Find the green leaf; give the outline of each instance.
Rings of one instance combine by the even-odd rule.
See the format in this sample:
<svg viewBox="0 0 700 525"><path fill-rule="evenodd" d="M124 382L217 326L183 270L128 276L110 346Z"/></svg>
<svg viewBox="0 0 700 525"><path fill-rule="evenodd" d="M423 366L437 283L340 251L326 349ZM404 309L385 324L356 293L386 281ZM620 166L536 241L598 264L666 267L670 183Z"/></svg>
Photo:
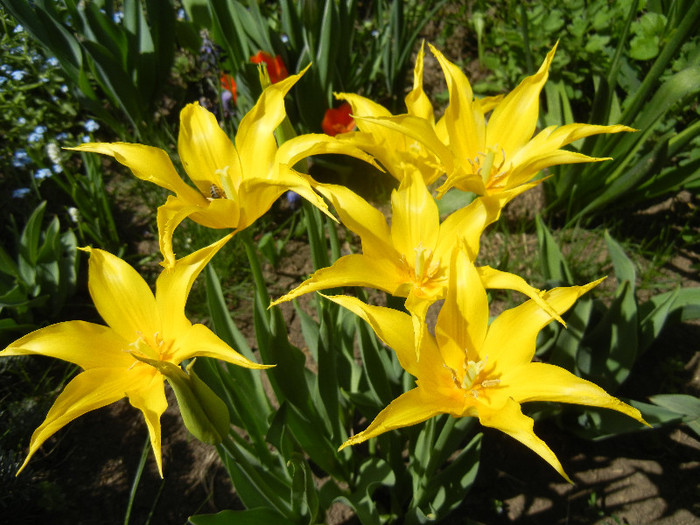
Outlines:
<svg viewBox="0 0 700 525"><path fill-rule="evenodd" d="M549 284L571 284L573 280L571 273L559 247L552 234L545 224L540 215L536 216L536 225L538 244L540 255L540 261L545 278Z"/></svg>
<svg viewBox="0 0 700 525"><path fill-rule="evenodd" d="M213 514L203 514L189 517L189 522L195 525L229 525L233 524L240 525L259 525L265 523L279 525L297 525L295 521L291 521L279 513L269 508L253 508L253 509L233 511L235 510L226 510Z"/></svg>
<svg viewBox="0 0 700 525"><path fill-rule="evenodd" d="M635 287L636 273L634 264L627 256L621 245L605 230L604 237L608 250L611 259L614 267L616 278L619 284L627 280L634 291Z"/></svg>

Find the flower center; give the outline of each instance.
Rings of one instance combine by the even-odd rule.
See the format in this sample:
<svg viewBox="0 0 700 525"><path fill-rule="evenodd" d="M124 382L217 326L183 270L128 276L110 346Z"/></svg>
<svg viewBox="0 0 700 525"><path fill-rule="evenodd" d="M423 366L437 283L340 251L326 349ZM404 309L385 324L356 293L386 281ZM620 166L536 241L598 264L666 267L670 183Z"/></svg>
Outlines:
<svg viewBox="0 0 700 525"><path fill-rule="evenodd" d="M487 153L479 152L474 159L467 159L472 168L473 173L480 176L487 188L492 188L498 186L507 175L507 170L503 170L506 159L505 151L501 149L501 160L497 163L496 152L489 149Z"/></svg>
<svg viewBox="0 0 700 525"><path fill-rule="evenodd" d="M137 340L129 344L128 352L132 354L138 354L149 359L161 361L166 361L170 359L172 354L172 340L165 341L159 332L155 332L151 338L147 338L139 331Z"/></svg>
<svg viewBox="0 0 700 525"><path fill-rule="evenodd" d="M463 364L463 374L460 381L457 371L450 369L452 373L452 380L456 386L470 395L475 399L479 399L479 393L484 389L498 386L500 383L500 379L496 378L489 379L485 371L488 355L483 360L473 361L466 358Z"/></svg>
<svg viewBox="0 0 700 525"><path fill-rule="evenodd" d="M406 270L414 286L419 287L425 286L433 280L438 278L441 270L440 264L440 260L433 261L433 250L423 247L421 242L414 249L414 258L412 266L405 255L401 255L401 262Z"/></svg>
<svg viewBox="0 0 700 525"><path fill-rule="evenodd" d="M230 166L225 166L224 168L215 170L214 177L209 190L210 194L209 196L205 195L208 200L223 199L231 199L235 194L235 190L232 184L231 178L228 172Z"/></svg>

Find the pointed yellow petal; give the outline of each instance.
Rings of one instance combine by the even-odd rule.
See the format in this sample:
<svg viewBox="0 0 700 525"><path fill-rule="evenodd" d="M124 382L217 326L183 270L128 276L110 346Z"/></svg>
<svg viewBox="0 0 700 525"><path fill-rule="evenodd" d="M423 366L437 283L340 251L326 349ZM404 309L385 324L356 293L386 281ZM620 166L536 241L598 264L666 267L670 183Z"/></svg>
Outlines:
<svg viewBox="0 0 700 525"><path fill-rule="evenodd" d="M443 71L449 92L449 105L445 110L443 118L449 138L450 149L455 157L463 162L467 159L473 159L480 152L484 152L485 136L485 117L473 104L473 94L471 86L467 78L459 68L444 57L445 56L430 44L430 49L437 59Z"/></svg>
<svg viewBox="0 0 700 525"><path fill-rule="evenodd" d="M446 300L439 313L435 328L435 336L444 362L454 370L462 370L467 356L469 360L478 361L484 357L479 355L487 331L489 316L489 307L486 292L478 273L464 251L460 246L456 246L452 253L448 291Z"/></svg>
<svg viewBox="0 0 700 525"><path fill-rule="evenodd" d="M377 258L399 256L392 246L390 230L383 214L350 189L344 186L325 184L318 184L315 188L329 200L338 214L342 223L361 238L363 253L368 256Z"/></svg>
<svg viewBox="0 0 700 525"><path fill-rule="evenodd" d="M340 450L348 446L358 444L383 433L392 430L417 424L443 412L439 404L429 397L423 394L420 389L416 388L403 394L390 403L387 407L383 409L365 430L349 438L339 449Z"/></svg>
<svg viewBox="0 0 700 525"><path fill-rule="evenodd" d="M172 358L173 362L180 362L195 357L209 357L225 361L233 364L239 366L252 369L265 369L273 367L275 365L262 365L249 360L234 350L208 328L200 324L193 325L176 340Z"/></svg>
<svg viewBox="0 0 700 525"><path fill-rule="evenodd" d="M501 390L518 403L522 403L530 401L548 401L600 407L618 411L646 425L646 423L637 409L610 395L601 388L593 383L578 377L563 368L545 363L534 362L505 371L501 377L501 382L497 390Z"/></svg>
<svg viewBox="0 0 700 525"><path fill-rule="evenodd" d="M67 384L49 411L43 423L36 429L32 435L28 454L18 473L22 471L32 456L49 437L79 416L117 401L126 396L126 390L134 386L134 374L129 374L126 369L102 368L93 368L79 374Z"/></svg>
<svg viewBox="0 0 700 525"><path fill-rule="evenodd" d="M120 163L129 168L136 177L142 180L150 182L167 189L190 201L204 205L207 200L197 191L187 185L177 173L168 155L161 149L145 145L116 142L118 143L91 143L83 144L77 147L68 149L98 153L111 156Z"/></svg>
<svg viewBox="0 0 700 525"><path fill-rule="evenodd" d="M570 479L566 474L555 454L533 431L534 421L529 417L523 414L519 404L510 398L503 407L497 410L490 410L481 405L479 409L479 420L485 426L497 429L509 435L524 444L542 457L563 477L571 483Z"/></svg>
<svg viewBox="0 0 700 525"><path fill-rule="evenodd" d="M189 217L196 222L206 227L218 229L225 228L235 228L239 225L240 217L240 209L238 203L229 199L216 199L207 203L204 207L190 204L185 201L171 195L164 204L158 208L157 218L160 250L164 258L163 266L172 267L175 263L176 258L173 249L173 237L175 229L185 218Z"/></svg>
<svg viewBox="0 0 700 525"><path fill-rule="evenodd" d="M304 73L306 69L299 74L290 76L265 88L255 105L241 120L235 139L235 144L241 160L243 178L252 177L261 177L272 170L277 146L274 134L275 129L281 124L285 117L284 97L291 88Z"/></svg>
<svg viewBox="0 0 700 525"><path fill-rule="evenodd" d="M322 154L341 154L351 156L372 164L376 168L381 169L376 163L371 155L369 155L357 147L347 140L342 141L330 136L323 134L305 134L286 141L280 147L277 154L277 162L293 167L301 160L310 156Z"/></svg>
<svg viewBox="0 0 700 525"><path fill-rule="evenodd" d="M126 391L130 404L141 411L144 417L149 433L149 437L156 461L160 476L163 477L161 443L161 431L160 418L167 408L167 402L163 384L164 380L162 375L151 367L141 366L138 371L144 371L141 373L142 379L142 383L136 388Z"/></svg>
<svg viewBox="0 0 700 525"><path fill-rule="evenodd" d="M554 319L566 326L560 315L542 299L544 292L537 289L531 286L521 277L508 272L497 270L487 266L482 266L477 269L484 287L488 289L504 289L517 291L527 296L531 299Z"/></svg>
<svg viewBox="0 0 700 525"><path fill-rule="evenodd" d="M548 71L556 50L556 46L549 52L537 73L525 79L499 103L491 115L486 130L486 144L505 150L507 159L521 147L528 142L533 135L536 127L539 113L539 99L540 93L548 77Z"/></svg>
<svg viewBox="0 0 700 525"><path fill-rule="evenodd" d="M403 312L389 308L369 305L356 298L347 296L329 296L328 299L346 308L368 322L379 338L386 344L394 350L403 369L416 377L419 372L414 343L413 328L411 317ZM430 359L430 355L422 356L421 366L425 365L422 359ZM430 338L425 336L425 340Z"/></svg>
<svg viewBox="0 0 700 525"><path fill-rule="evenodd" d="M93 368L122 367L127 368L134 359L125 351L131 341L127 341L121 338L115 331L108 327L81 321L69 321L48 326L30 333L12 343L4 350L0 352L0 356L39 355L60 359L76 364L85 370Z"/></svg>
<svg viewBox="0 0 700 525"><path fill-rule="evenodd" d="M420 360L420 351L426 331L426 326L425 322L428 309L439 297L427 297L423 294L417 294L414 287L408 294L405 304L405 308L411 315L415 344L416 358Z"/></svg>
<svg viewBox="0 0 700 525"><path fill-rule="evenodd" d="M163 324L163 330L168 338L177 338L178 331L189 329L190 324L185 315L185 305L195 279L218 251L232 238L233 234L229 234L218 241L187 256L177 261L173 267L167 267L162 270L156 282L156 289L155 298L159 316Z"/></svg>
<svg viewBox="0 0 700 525"><path fill-rule="evenodd" d="M423 89L423 75L424 53L424 42L422 42L415 62L413 78L413 89L405 96L405 103L407 108L408 114L416 116L425 119L434 126L434 114L433 107Z"/></svg>
<svg viewBox="0 0 700 525"><path fill-rule="evenodd" d="M379 289L391 294L403 283L402 276L397 272L396 267L385 260L371 258L361 254L351 254L340 258L332 266L318 270L312 276L286 295L271 303L271 306L294 299L306 293L333 288L348 286L364 286Z"/></svg>
<svg viewBox="0 0 700 525"><path fill-rule="evenodd" d="M519 306L508 310L500 314L490 325L482 351L484 356L488 356L489 362L494 363L496 367L495 374L504 373L512 368L528 363L532 360L536 347L536 339L540 330L553 320L552 316L544 310L532 299ZM561 314L568 310L579 297L600 283L602 279L583 286L562 287L553 289L542 295L542 299L556 312Z"/></svg>
<svg viewBox="0 0 700 525"><path fill-rule="evenodd" d="M237 153L230 139L220 127L216 118L213 114L195 102L187 105L180 113L180 127L178 139L178 153L184 167L190 178L197 186L202 194L209 195L212 182L217 181L219 177L216 172L227 168L231 172L240 173L240 165Z"/></svg>
<svg viewBox="0 0 700 525"><path fill-rule="evenodd" d="M394 247L405 256L409 264L413 266L420 255L415 251L421 249L434 250L437 242L439 229L439 214L437 206L429 192L422 177L418 174L413 174L409 172L398 190L392 192L391 200L392 204L392 215L391 236Z"/></svg>
<svg viewBox="0 0 700 525"><path fill-rule="evenodd" d="M505 200L501 195L494 197L479 197L466 206L449 215L440 226L439 237L435 251L435 257L440 260L446 260L451 257L451 253L456 243L461 240L470 259L474 261L478 255L481 236L486 227L498 220Z"/></svg>
<svg viewBox="0 0 700 525"><path fill-rule="evenodd" d="M155 299L148 285L135 269L121 259L103 250L85 248L90 253L88 283L89 292L100 315L110 327L126 341L134 342L145 334L149 335L160 331L161 327L160 319L157 313Z"/></svg>

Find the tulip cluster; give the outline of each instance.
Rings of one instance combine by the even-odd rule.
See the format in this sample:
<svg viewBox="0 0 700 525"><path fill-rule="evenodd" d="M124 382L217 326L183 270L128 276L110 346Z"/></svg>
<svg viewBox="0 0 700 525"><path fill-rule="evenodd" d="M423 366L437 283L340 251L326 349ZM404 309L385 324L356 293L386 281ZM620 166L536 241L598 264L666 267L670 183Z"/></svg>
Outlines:
<svg viewBox="0 0 700 525"><path fill-rule="evenodd" d="M422 86L424 49L416 59L413 88L405 98L407 113L396 116L377 103L356 94L339 93L346 122L326 134L304 134L281 141L279 130L286 116L283 98L306 71L292 75L277 71L231 141L212 114L194 102L181 111L177 153L190 182L183 181L166 152L158 148L132 143L87 143L74 149L111 156L141 178L173 192L156 212L163 266L154 295L134 269L117 257L96 249L86 249L90 254L89 291L107 326L73 321L42 328L10 344L0 356L41 354L73 362L83 369L65 388L32 438L26 462L51 435L78 416L125 397L144 414L160 469L160 418L166 406L163 384L166 379L176 392L186 425L200 440L219 443L231 426L215 394L183 363L197 356L214 357L246 368L266 368L236 352L203 325L188 322L184 307L194 279L220 248L268 211L277 198L291 190L360 237L362 252L341 257L271 304L292 300L308 292L355 286L370 287L404 299L405 311L368 304L353 296L337 295L328 298L361 317L396 355L402 368L415 378L415 386L389 404L363 431L350 437L340 448L357 444L390 430L417 424L439 414L478 418L483 426L499 429L532 449L566 477L558 458L533 431L533 420L522 413L521 404L530 401L552 401L610 408L643 422L639 411L560 367L533 361L538 333L553 320L564 323L562 316L578 298L601 282L540 291L515 274L478 264L480 240L486 228L498 220L506 203L545 180L537 173L556 164L604 161L562 148L585 136L631 130L627 127L574 124L536 131L539 99L557 46L548 54L539 70L506 95L476 99L466 76L431 45L447 82L450 102L439 120ZM390 218L345 186L319 183L299 169L309 156L332 153L365 160L398 181L392 194ZM187 217L203 226L230 231L220 241L179 258L173 247L173 235ZM454 187L477 195L470 203L441 220L431 188L440 196ZM528 298L525 302L490 319L487 289L516 290ZM434 327L426 323L428 307L442 303Z"/></svg>

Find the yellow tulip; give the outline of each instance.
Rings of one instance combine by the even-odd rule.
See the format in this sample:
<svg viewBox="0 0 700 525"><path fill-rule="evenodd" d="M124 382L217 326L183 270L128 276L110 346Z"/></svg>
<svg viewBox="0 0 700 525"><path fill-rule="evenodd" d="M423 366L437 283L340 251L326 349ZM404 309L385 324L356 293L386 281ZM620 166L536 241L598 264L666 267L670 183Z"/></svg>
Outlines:
<svg viewBox="0 0 700 525"><path fill-rule="evenodd" d="M416 351L419 351L427 311L431 304L446 297L449 274L450 255L455 245L461 245L472 261L478 255L481 234L486 227L498 219L503 200L509 198L508 192L498 196L478 198L467 206L451 214L441 224L437 206L420 174L408 171L399 188L392 193L391 227L381 212L350 190L341 186L319 184L315 188L332 203L344 225L361 238L362 253L343 256L330 267L318 270L307 280L290 292L272 303L273 305L290 300L309 292L345 286L364 286L382 290L395 296L406 297L405 307L412 314L416 337ZM521 277L485 266L478 268L485 287L516 290L530 297L560 320L540 296L540 291L528 285Z"/></svg>
<svg viewBox="0 0 700 525"><path fill-rule="evenodd" d="M533 420L522 413L521 404L530 401L552 401L608 408L618 411L646 424L638 410L611 396L598 386L554 365L533 361L538 332L552 320L552 316L531 300L504 312L489 324L489 310L486 293L477 270L462 250L454 250L450 275L450 285L446 300L438 316L434 335L428 333L422 340L420 358L415 355L410 316L393 309L368 305L353 297L337 296L329 298L365 319L384 342L394 350L403 369L416 378L416 387L403 394L383 409L365 430L349 438L340 448L360 443L387 431L420 423L438 414L448 414L454 417L478 417L482 425L501 430L535 451L568 480L563 468L553 452L533 431ZM584 286L556 288L547 292L543 298L558 314L562 314L582 295L601 281L597 281Z"/></svg>
<svg viewBox="0 0 700 525"><path fill-rule="evenodd" d="M160 247L167 267L175 264L172 239L175 228L187 217L204 226L212 228L229 228L239 231L249 226L269 209L276 199L288 190L294 191L322 210L327 211L326 204L313 190L308 180L293 169L297 162L312 155L328 153L343 153L373 162L367 154L348 144L344 144L324 134L301 135L285 142L278 147L274 133L285 118L284 96L303 74L305 70L266 87L255 106L241 120L234 144L219 126L215 116L197 103L187 105L181 112L178 142L178 153L184 168L195 187L189 185L179 176L166 152L158 148L139 144L123 143L87 143L71 149L99 153L111 156L127 167L140 179L152 182L175 193L159 208L157 217Z"/></svg>
<svg viewBox="0 0 700 525"><path fill-rule="evenodd" d="M142 412L149 431L150 440L161 477L162 473L160 417L167 407L162 369L178 367L181 362L199 356L216 358L247 368L261 369L269 367L252 362L231 348L202 324L193 324L185 317L185 304L195 278L220 248L231 238L231 234L221 240L181 259L171 268L165 268L157 278L155 296L145 281L130 265L110 253L97 249L89 249L89 290L97 310L108 326L80 321L68 321L39 329L19 339L0 352L0 357L24 355L41 355L61 359L78 365L83 370L67 384L49 411L44 421L32 435L28 455L21 467L20 472L43 443L56 432L79 416L127 397L132 405Z"/></svg>
<svg viewBox="0 0 700 525"><path fill-rule="evenodd" d="M448 178L439 189L440 196L452 187L482 195L495 195L517 189L509 194L511 198L541 182L532 180L538 172L553 165L609 160L589 156L561 148L575 141L589 136L604 133L615 133L635 130L623 125L602 126L575 123L559 127L551 125L533 136L536 129L539 112L539 97L546 81L556 48L556 44L535 74L526 78L511 92L503 97L474 98L470 83L462 71L431 45L431 50L438 60L446 78L449 95L449 103L442 118L435 126L429 120L411 115L366 117L367 121L406 135L421 142L427 149L438 157Z"/></svg>

